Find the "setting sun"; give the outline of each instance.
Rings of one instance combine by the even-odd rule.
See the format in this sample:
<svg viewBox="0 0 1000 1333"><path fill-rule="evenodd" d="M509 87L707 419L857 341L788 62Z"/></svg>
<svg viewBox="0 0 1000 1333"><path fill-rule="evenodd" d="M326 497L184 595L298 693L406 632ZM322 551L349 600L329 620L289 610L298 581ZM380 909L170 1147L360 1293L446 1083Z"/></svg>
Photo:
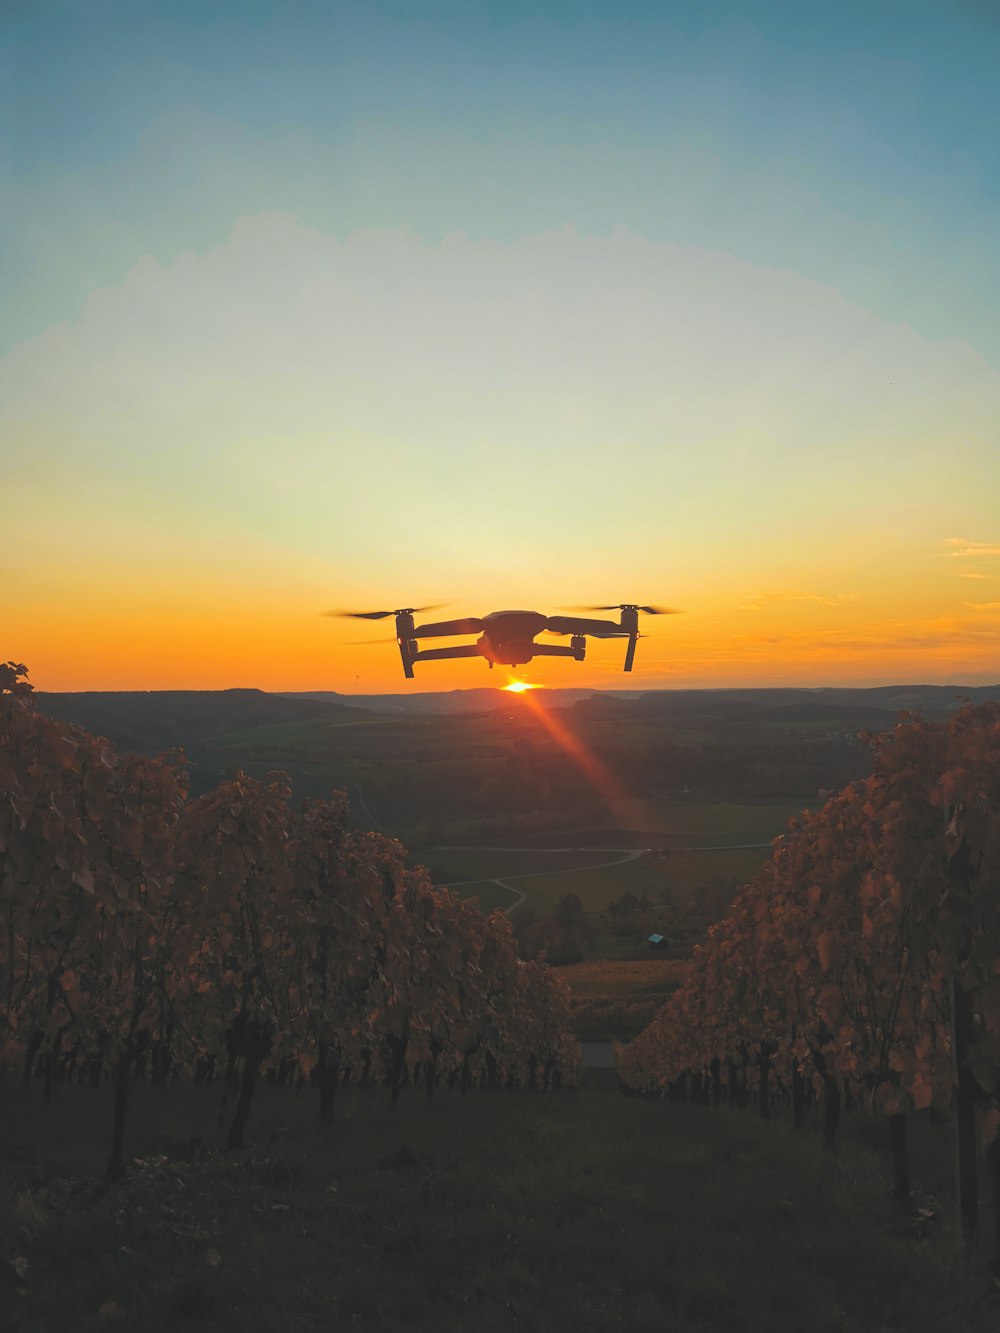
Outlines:
<svg viewBox="0 0 1000 1333"><path fill-rule="evenodd" d="M518 680L513 680L508 686L503 687L505 691L521 693L538 687L528 682Z"/></svg>

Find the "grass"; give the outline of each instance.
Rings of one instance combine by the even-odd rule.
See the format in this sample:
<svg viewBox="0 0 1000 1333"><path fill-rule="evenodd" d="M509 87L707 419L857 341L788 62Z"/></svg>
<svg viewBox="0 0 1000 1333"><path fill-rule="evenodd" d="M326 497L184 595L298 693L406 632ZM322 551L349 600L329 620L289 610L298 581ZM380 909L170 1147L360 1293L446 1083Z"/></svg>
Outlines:
<svg viewBox="0 0 1000 1333"><path fill-rule="evenodd" d="M651 821L649 826L665 834L672 834L685 838L692 844L769 842L786 831L789 818L801 814L804 804L797 801L764 801L759 803L678 801L675 797L651 797L644 798L645 813Z"/></svg>
<svg viewBox="0 0 1000 1333"><path fill-rule="evenodd" d="M233 1331L354 1329L500 1332L564 1328L669 1333L939 1333L940 1329L993 1330L999 1313L986 1307L984 1285L963 1272L945 1225L916 1240L890 1204L880 1162L858 1144L825 1156L813 1134L796 1136L782 1125L710 1109L623 1099L595 1073L579 1092L547 1097L503 1094L410 1094L391 1112L381 1091L345 1093L332 1134L317 1130L313 1096L263 1088L249 1151L224 1156L213 1149L218 1091L175 1085L163 1096L138 1087L130 1151L138 1159L127 1181L110 1189L91 1178L103 1159L109 1110L107 1090L63 1089L54 1107L39 1106L37 1091L5 1088L2 1109L2 1242L11 1263L0 1287L0 1324L16 1333L56 1330ZM203 1160L189 1160L192 1133L204 1138Z"/></svg>
<svg viewBox="0 0 1000 1333"><path fill-rule="evenodd" d="M593 960L560 967L558 975L567 982L575 998L592 1000L613 999L633 999L659 995L663 1000L678 986L687 966L683 961L658 958L640 959Z"/></svg>
<svg viewBox="0 0 1000 1333"><path fill-rule="evenodd" d="M700 889L720 879L748 879L759 869L768 853L761 851L710 851L690 853L671 853L668 857L648 856L598 869L580 869L527 877L516 881L517 887L527 895L527 905L539 916L550 915L558 901L568 893L577 894L587 912L604 912L611 902L630 892L640 896L647 894L655 903L666 888L679 897L695 896Z"/></svg>
<svg viewBox="0 0 1000 1333"><path fill-rule="evenodd" d="M412 855L411 860L429 867L435 883L442 884L486 878L501 878L529 874L551 867L555 871L583 868L613 859L617 854L600 848L580 849L487 849L471 846L448 848L426 848Z"/></svg>
<svg viewBox="0 0 1000 1333"><path fill-rule="evenodd" d="M666 891L672 901L696 900L700 892L722 880L744 882L754 875L771 852L762 850L722 850L654 852L632 860L615 860L619 853L600 846L586 850L520 849L487 850L472 847L453 850L423 849L410 857L413 862L427 866L436 884L449 885L461 896L479 898L485 911L497 906L508 909L514 896L491 881L499 878L526 895L526 900L513 911L530 910L538 917L550 915L561 898L570 893L576 894L588 913L604 913L612 902L628 893L647 895L657 903ZM554 868L532 875L531 869L554 863Z"/></svg>
<svg viewBox="0 0 1000 1333"><path fill-rule="evenodd" d="M684 961L653 957L644 959L603 958L562 966L558 970L559 976L567 982L572 992L570 1028L580 1042L629 1041L645 1028L679 984L687 967Z"/></svg>

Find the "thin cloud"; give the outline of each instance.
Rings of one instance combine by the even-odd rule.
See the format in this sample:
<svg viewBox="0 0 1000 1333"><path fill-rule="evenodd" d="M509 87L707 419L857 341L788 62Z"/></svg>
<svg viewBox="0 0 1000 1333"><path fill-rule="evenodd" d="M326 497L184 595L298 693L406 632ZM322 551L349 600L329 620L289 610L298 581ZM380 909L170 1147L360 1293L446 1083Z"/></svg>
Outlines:
<svg viewBox="0 0 1000 1333"><path fill-rule="evenodd" d="M747 602L741 605L738 609L750 611L759 610L762 606L776 602L796 602L811 601L827 606L837 606L857 599L857 595L852 593L841 593L832 598L812 593L783 591L760 594L753 597Z"/></svg>
<svg viewBox="0 0 1000 1333"><path fill-rule="evenodd" d="M960 537L952 537L945 540L944 544L954 548L946 553L951 558L967 558L996 557L1000 556L1000 544L979 542Z"/></svg>
<svg viewBox="0 0 1000 1333"><path fill-rule="evenodd" d="M976 612L987 612L1000 611L1000 601L996 601L980 603L967 601L963 604Z"/></svg>
<svg viewBox="0 0 1000 1333"><path fill-rule="evenodd" d="M925 622L890 622L875 626L867 633L849 633L839 630L816 632L798 630L770 635L747 635L733 636L738 644L749 649L763 645L771 648L777 645L803 653L822 653L827 654L943 648L978 647L995 642L998 628L992 624L941 618ZM981 613L989 614L1000 609L1000 603L982 604Z"/></svg>

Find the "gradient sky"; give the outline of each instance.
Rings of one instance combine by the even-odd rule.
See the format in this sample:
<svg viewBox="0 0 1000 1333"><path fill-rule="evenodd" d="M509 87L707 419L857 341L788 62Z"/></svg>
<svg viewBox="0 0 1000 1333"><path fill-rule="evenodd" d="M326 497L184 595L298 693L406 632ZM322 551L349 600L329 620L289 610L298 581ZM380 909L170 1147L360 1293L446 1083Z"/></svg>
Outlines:
<svg viewBox="0 0 1000 1333"><path fill-rule="evenodd" d="M394 645L353 646L372 626L322 617L323 609L450 602L446 615L638 599L680 607L685 614L651 621L631 678L620 674L621 644L592 643L586 663L534 662L521 673L538 683L619 687L998 681L1000 632L1000 8L991 0L740 3L272 3L268 0L5 0L0 15L0 539L4 572L1 656L26 662L38 689L211 688L422 690L505 683L475 660L425 666L404 683Z"/></svg>

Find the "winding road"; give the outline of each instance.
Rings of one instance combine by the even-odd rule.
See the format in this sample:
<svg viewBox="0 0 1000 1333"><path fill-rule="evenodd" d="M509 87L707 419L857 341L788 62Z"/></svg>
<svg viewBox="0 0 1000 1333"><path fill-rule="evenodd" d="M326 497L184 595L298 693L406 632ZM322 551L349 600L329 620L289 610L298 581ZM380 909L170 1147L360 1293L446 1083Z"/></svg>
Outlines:
<svg viewBox="0 0 1000 1333"><path fill-rule="evenodd" d="M558 872L547 867L506 876L502 879L481 877L459 881L449 881L436 887L455 889L481 884L494 884L515 896L515 900L505 911L508 915L523 903L527 896L523 891L512 887L507 881L525 879ZM478 852L560 854L585 852L599 849L580 847L547 848L471 845L443 845L425 849L431 851L474 851ZM580 871L598 870L628 863L649 854L652 848L609 848L604 850L620 853L614 859L574 868ZM770 842L716 846L701 846L678 848L677 852L717 852L766 849L772 846Z"/></svg>

